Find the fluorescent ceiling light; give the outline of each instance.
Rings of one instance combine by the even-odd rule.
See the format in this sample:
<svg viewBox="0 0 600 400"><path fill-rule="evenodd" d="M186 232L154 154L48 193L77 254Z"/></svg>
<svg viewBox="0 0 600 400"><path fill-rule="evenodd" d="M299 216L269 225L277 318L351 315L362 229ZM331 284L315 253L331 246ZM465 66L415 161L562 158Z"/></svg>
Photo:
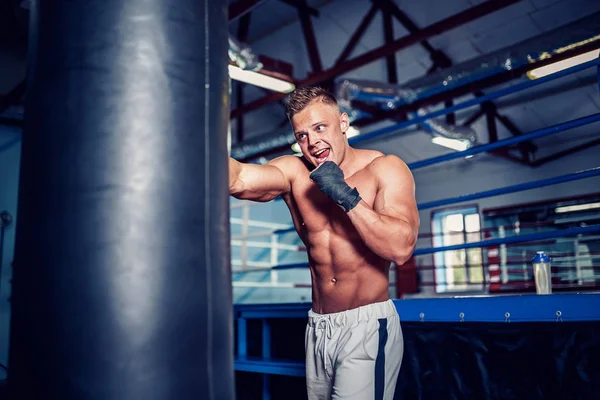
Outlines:
<svg viewBox="0 0 600 400"><path fill-rule="evenodd" d="M597 203L578 204L580 205L563 206L557 207L555 210L556 213L562 213L587 210L600 208L600 202L595 202Z"/></svg>
<svg viewBox="0 0 600 400"><path fill-rule="evenodd" d="M347 139L348 138L349 138L357 136L360 134L360 130L352 126L350 126L346 132ZM292 150L296 153L301 153L301 150L298 144L299 143L293 143L291 147Z"/></svg>
<svg viewBox="0 0 600 400"><path fill-rule="evenodd" d="M470 146L470 142L456 139L447 138L442 136L434 136L432 139L432 143L452 149L458 151L462 151L467 150Z"/></svg>
<svg viewBox="0 0 600 400"><path fill-rule="evenodd" d="M346 132L347 139L348 138L349 138L357 136L360 134L360 130L352 126L350 126Z"/></svg>
<svg viewBox="0 0 600 400"><path fill-rule="evenodd" d="M598 58L599 53L598 49L585 53L563 60L550 64L531 70L527 72L527 76L531 79L537 79L549 75L580 64L591 61Z"/></svg>
<svg viewBox="0 0 600 400"><path fill-rule="evenodd" d="M295 86L293 83L254 71L245 70L233 65L229 65L229 76L233 79L257 86L267 89L283 93L288 93L294 90Z"/></svg>

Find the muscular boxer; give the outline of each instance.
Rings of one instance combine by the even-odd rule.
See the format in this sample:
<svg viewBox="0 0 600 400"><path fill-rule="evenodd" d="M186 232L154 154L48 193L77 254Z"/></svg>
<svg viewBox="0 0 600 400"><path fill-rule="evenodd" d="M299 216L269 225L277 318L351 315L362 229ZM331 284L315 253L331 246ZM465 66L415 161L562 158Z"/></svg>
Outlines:
<svg viewBox="0 0 600 400"><path fill-rule="evenodd" d="M410 257L415 247L419 223L413 178L407 166L398 157L371 150L355 149L349 145L346 134L349 127L348 115L341 112L333 95L318 87L298 88L287 97L287 112L303 157L285 156L275 159L264 165L244 164L229 158L229 185L231 194L235 198L264 202L281 196L289 208L294 225L307 250L312 280L312 307L309 313L305 336L307 388L309 399L392 399L403 354L403 338L398 314L388 295L390 263L404 264Z"/></svg>

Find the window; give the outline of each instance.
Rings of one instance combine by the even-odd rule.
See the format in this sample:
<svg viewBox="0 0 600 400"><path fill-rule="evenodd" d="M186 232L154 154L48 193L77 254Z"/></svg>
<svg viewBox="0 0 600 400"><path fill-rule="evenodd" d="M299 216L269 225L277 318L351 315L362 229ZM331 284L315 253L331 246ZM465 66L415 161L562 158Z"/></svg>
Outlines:
<svg viewBox="0 0 600 400"><path fill-rule="evenodd" d="M484 276L481 248L471 248L434 253L435 284L437 293L478 290L483 290ZM452 209L437 211L432 214L433 246L438 247L457 245L481 241L480 226L480 217L476 207L467 207L469 208Z"/></svg>

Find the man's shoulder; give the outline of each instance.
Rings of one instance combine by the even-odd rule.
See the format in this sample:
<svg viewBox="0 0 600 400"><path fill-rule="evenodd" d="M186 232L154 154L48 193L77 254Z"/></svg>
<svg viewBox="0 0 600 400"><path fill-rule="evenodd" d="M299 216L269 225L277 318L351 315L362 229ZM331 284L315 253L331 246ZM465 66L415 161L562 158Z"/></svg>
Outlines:
<svg viewBox="0 0 600 400"><path fill-rule="evenodd" d="M269 164L279 166L286 168L290 167L295 168L302 166L305 166L304 158L302 156L290 155L284 155L273 159L268 162Z"/></svg>
<svg viewBox="0 0 600 400"><path fill-rule="evenodd" d="M284 155L273 159L268 162L268 164L276 167L282 171L289 179L293 179L299 172L306 171L308 170L308 166L303 157L299 156L291 155Z"/></svg>
<svg viewBox="0 0 600 400"><path fill-rule="evenodd" d="M383 186L394 185L411 182L413 181L412 173L406 163L402 159L395 155L389 154L381 154L381 156L374 158L368 167L373 177L377 179Z"/></svg>
<svg viewBox="0 0 600 400"><path fill-rule="evenodd" d="M369 168L377 170L384 170L388 169L397 170L399 169L402 170L408 167L406 165L402 159L395 155L391 154L385 154L381 152L377 151L373 151L370 155L372 158L368 164Z"/></svg>

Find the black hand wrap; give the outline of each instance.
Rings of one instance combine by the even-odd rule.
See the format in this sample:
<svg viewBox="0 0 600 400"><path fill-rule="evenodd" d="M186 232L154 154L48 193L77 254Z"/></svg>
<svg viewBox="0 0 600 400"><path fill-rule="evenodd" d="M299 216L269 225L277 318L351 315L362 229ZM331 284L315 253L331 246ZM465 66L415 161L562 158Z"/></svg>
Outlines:
<svg viewBox="0 0 600 400"><path fill-rule="evenodd" d="M343 173L336 163L330 161L326 161L310 174L310 178L318 185L319 189L340 206L347 212L352 209L360 202L361 198L356 188L352 188L345 182Z"/></svg>

